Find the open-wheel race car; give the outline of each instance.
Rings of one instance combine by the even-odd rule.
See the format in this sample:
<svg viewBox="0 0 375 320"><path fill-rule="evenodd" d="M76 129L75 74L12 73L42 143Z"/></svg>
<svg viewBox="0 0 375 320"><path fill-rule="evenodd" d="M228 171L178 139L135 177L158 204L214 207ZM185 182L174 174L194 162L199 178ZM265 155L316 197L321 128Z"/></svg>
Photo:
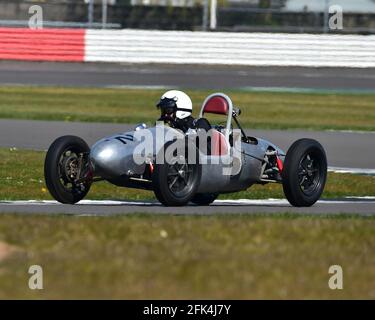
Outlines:
<svg viewBox="0 0 375 320"><path fill-rule="evenodd" d="M239 122L240 109L234 107L230 98L222 93L214 93L205 99L198 117L209 123L204 116L214 114L226 117L225 125L210 126L210 132L203 138L207 140L206 148L199 147L202 140L201 130L189 130L186 134L167 126L157 126L148 128L144 125L137 125L133 131L113 135L99 140L90 148L84 140L75 136L62 136L54 141L47 152L44 169L46 185L52 196L59 202L69 204L77 203L86 196L93 182L105 180L117 186L153 190L157 199L166 206L182 206L191 202L198 205L209 205L222 193L236 192L247 189L254 184L281 183L286 197L293 206L311 206L320 198L325 185L327 174L327 163L325 151L319 142L311 139L300 139L293 143L286 154L278 147L266 140L246 135Z"/></svg>

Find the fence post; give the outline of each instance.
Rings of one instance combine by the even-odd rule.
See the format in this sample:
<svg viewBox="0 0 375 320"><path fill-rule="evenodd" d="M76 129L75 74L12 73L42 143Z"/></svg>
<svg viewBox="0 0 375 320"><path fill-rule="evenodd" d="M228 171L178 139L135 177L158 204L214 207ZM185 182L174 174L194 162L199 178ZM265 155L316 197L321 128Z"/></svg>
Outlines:
<svg viewBox="0 0 375 320"><path fill-rule="evenodd" d="M204 0L203 3L203 12L202 25L202 29L203 31L207 31L208 19L208 12L209 0Z"/></svg>
<svg viewBox="0 0 375 320"><path fill-rule="evenodd" d="M329 20L328 22L329 18L329 0L325 0L324 13L324 24L323 29L324 33L328 33L329 29L328 31Z"/></svg>
<svg viewBox="0 0 375 320"><path fill-rule="evenodd" d="M210 29L215 30L217 26L217 15L216 17L217 11L217 0L211 0L210 20Z"/></svg>
<svg viewBox="0 0 375 320"><path fill-rule="evenodd" d="M106 29L108 13L108 0L102 0L102 28L105 29Z"/></svg>
<svg viewBox="0 0 375 320"><path fill-rule="evenodd" d="M94 0L89 0L88 9L88 19L89 27L90 29L94 21Z"/></svg>

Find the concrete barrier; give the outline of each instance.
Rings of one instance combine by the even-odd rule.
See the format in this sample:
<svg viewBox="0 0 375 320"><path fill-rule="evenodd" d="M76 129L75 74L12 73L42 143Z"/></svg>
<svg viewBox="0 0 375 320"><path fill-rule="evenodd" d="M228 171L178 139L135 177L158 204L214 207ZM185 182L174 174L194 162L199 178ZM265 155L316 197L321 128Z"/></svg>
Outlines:
<svg viewBox="0 0 375 320"><path fill-rule="evenodd" d="M51 29L33 30L26 28L0 28L0 59L38 61L66 61L83 62L85 57L85 30L69 29Z"/></svg>
<svg viewBox="0 0 375 320"><path fill-rule="evenodd" d="M268 33L214 33L178 31L106 30L88 30L86 34L86 52L85 61L116 62L145 63L169 63L186 64L190 63L207 64L225 64L263 66L296 66L319 67L375 67L375 36L343 35L280 34Z"/></svg>
<svg viewBox="0 0 375 320"><path fill-rule="evenodd" d="M362 68L375 67L375 36L345 35L280 34L270 33L241 33L172 31L118 30L98 30L52 29L32 30L24 28L0 28L0 59L7 59L47 61L107 62L140 63L212 64L263 66L341 67L358 67Z"/></svg>

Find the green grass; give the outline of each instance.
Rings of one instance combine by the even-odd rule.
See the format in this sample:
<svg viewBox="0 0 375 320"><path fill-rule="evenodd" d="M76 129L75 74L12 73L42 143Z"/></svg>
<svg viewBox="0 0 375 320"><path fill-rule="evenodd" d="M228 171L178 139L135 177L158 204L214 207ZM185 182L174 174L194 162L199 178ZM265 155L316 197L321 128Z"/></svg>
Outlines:
<svg viewBox="0 0 375 320"><path fill-rule="evenodd" d="M8 149L0 149L0 200L51 199L44 183L43 166L44 162L45 152L32 151ZM340 174L330 173L326 187L323 195L324 198L338 198L348 196L375 196L375 176L363 176L347 174ZM87 197L89 199L108 199L131 200L143 200L154 199L153 192L149 191L117 187L105 182L94 183ZM281 185L277 184L268 184L266 185L255 185L245 191L222 195L219 197L222 199L238 199L243 198L247 199L282 198L284 197Z"/></svg>
<svg viewBox="0 0 375 320"><path fill-rule="evenodd" d="M373 218L314 217L282 215L272 217L258 216L163 216L141 215L114 217L89 217L0 215L0 273L0 299L8 298L67 298L186 299L246 299L261 298L294 299L307 298L314 299L375 298L375 222ZM34 291L28 289L28 267L35 264L42 266L44 274L44 290ZM337 264L343 268L344 290L333 290L328 289L329 267Z"/></svg>
<svg viewBox="0 0 375 320"><path fill-rule="evenodd" d="M172 216L168 215L140 215L101 217L80 217L0 214L0 299L19 298L119 298L142 299L181 299L320 298L358 298L375 299L374 281L375 277L375 219L371 217L275 215ZM0 87L0 118L111 122L123 123L152 122L158 115L155 105L161 94L162 90L136 90ZM243 111L241 118L245 127L290 129L299 128L316 130L329 129L375 130L375 95L256 93L234 91L227 92ZM1 148L0 153L0 200L51 199L43 181L43 165L45 152ZM344 174L330 174L323 198L338 198L346 196L375 196L375 177ZM146 200L154 198L153 192L116 187L104 182L93 184L88 199ZM245 191L221 196L221 198L283 198L281 185L269 184L264 186L255 186ZM28 267L35 264L42 265L44 272L44 291L28 290ZM333 291L328 288L328 267L335 264L342 265L344 272L344 290ZM209 92L187 90L193 100L196 115L202 101Z"/></svg>
<svg viewBox="0 0 375 320"><path fill-rule="evenodd" d="M76 88L13 87L0 87L0 118L29 119L76 121L91 121L121 123L132 123L145 122L150 124L159 117L155 105L164 90L118 89ZM241 121L245 127L254 128L289 129L301 128L317 130L326 129L375 131L375 95L325 94L253 92L228 91L235 105L242 107ZM199 113L200 106L206 96L213 92L186 90L193 100L195 116Z"/></svg>

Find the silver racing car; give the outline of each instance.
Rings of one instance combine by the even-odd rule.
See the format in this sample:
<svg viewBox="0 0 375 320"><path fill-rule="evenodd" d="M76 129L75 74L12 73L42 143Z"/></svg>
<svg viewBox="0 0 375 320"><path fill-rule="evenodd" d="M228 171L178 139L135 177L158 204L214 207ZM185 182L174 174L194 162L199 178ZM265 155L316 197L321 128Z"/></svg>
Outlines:
<svg viewBox="0 0 375 320"><path fill-rule="evenodd" d="M54 141L47 152L44 169L46 184L51 195L59 202L69 204L77 203L86 196L93 182L104 180L117 186L153 190L157 199L166 206L182 206L191 202L198 205L209 205L222 193L237 192L248 188L255 184L281 183L286 197L293 206L311 206L320 198L325 185L327 174L327 163L325 151L319 142L311 139L302 139L295 141L286 153L270 142L263 139L246 135L239 122L240 109L234 107L230 98L223 93L216 93L207 97L202 106L199 117L209 123L206 117L213 113L225 118L224 125L210 125L211 130L191 129L184 133L171 127L160 125L149 128L144 124L136 126L133 131L113 135L99 140L90 148L84 140L75 136L62 136Z"/></svg>

